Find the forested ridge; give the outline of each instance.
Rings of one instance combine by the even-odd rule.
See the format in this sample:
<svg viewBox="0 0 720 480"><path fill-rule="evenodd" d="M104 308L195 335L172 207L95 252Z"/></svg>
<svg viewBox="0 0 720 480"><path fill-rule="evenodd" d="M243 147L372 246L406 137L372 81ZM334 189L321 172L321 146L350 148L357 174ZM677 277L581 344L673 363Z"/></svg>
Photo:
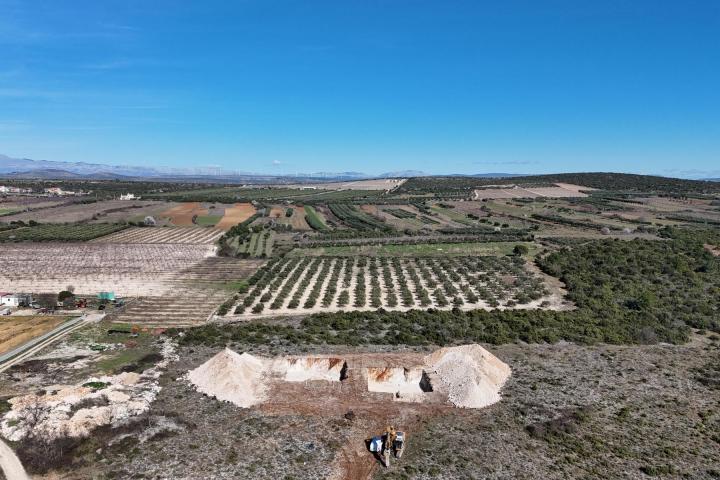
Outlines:
<svg viewBox="0 0 720 480"><path fill-rule="evenodd" d="M684 196L691 194L715 194L720 193L720 182L693 180L656 176L602 172L590 172L586 173L570 173L494 178L466 176L440 177L420 177L410 178L394 192L403 194L435 193L441 196L454 194L469 193L473 189L489 185L508 185L513 184L522 185L529 184L535 186L560 182L580 185L601 190L612 190L616 192L638 192L664 194L678 194Z"/></svg>

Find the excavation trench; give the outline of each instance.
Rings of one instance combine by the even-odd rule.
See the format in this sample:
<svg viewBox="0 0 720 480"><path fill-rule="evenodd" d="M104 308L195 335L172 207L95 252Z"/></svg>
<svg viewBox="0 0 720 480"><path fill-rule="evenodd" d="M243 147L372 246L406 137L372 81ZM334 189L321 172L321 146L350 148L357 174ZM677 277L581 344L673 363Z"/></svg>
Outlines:
<svg viewBox="0 0 720 480"><path fill-rule="evenodd" d="M260 404L286 404L310 396L322 397L324 402L346 405L356 402L364 404L391 401L443 404L467 408L480 408L496 402L500 399L500 389L510 374L510 368L478 344L440 349L426 356L414 354L358 354L343 356L296 356L265 358L226 349L188 373L188 378L198 391L245 408Z"/></svg>

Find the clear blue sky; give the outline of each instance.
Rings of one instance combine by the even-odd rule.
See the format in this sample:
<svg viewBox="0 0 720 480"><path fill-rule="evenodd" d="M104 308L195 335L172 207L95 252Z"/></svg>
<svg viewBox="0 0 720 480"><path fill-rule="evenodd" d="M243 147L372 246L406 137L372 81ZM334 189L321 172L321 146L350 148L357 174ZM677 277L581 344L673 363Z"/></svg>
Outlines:
<svg viewBox="0 0 720 480"><path fill-rule="evenodd" d="M139 165L195 166L218 165L228 169L261 172L363 171L371 174L413 168L431 173L623 171L680 176L720 176L720 0L505 0L501 1L251 0L242 1L122 0L0 0L0 153L39 159Z"/></svg>

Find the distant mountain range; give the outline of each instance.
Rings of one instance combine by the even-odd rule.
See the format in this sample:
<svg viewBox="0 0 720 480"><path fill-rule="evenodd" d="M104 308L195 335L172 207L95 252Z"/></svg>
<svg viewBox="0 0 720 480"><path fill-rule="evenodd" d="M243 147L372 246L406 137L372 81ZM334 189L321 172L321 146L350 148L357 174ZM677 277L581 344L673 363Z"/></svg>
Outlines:
<svg viewBox="0 0 720 480"><path fill-rule="evenodd" d="M299 173L284 175L265 174L228 170L212 167L186 168L173 168L109 165L80 162L69 162L15 158L0 154L0 175L5 178L63 180L144 180L231 183L254 183L315 181L348 181L372 178L403 178L429 175L419 170L409 170L389 172L378 175L370 175L360 172L329 172ZM495 173L470 175L471 176L499 178L517 176L513 174Z"/></svg>

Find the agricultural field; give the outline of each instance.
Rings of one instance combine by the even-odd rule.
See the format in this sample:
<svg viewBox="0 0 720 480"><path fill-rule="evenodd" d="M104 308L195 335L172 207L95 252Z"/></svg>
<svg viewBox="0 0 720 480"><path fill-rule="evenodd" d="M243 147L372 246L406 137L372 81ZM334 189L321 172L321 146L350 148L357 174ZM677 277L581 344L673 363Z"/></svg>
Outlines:
<svg viewBox="0 0 720 480"><path fill-rule="evenodd" d="M380 179L362 180L339 182L330 182L299 184L293 184L287 185L287 188L312 189L335 190L367 190L390 191L397 188L403 184L408 179L394 178Z"/></svg>
<svg viewBox="0 0 720 480"><path fill-rule="evenodd" d="M8 212L25 212L44 209L44 208L53 207L73 202L71 200L63 199L55 199L47 197L34 196L4 197L0 196L0 210L6 211L4 215Z"/></svg>
<svg viewBox="0 0 720 480"><path fill-rule="evenodd" d="M185 202L160 212L159 217L167 219L171 225L185 227L196 226L214 227L218 229L227 231L234 226L246 220L256 213L256 209L252 204L246 203L227 204L192 202Z"/></svg>
<svg viewBox="0 0 720 480"><path fill-rule="evenodd" d="M587 187L563 183L558 183L553 186L539 187L526 187L515 185L510 188L486 188L474 190L473 199L477 200L488 199L534 198L581 198L588 195L582 192L593 190Z"/></svg>
<svg viewBox="0 0 720 480"><path fill-rule="evenodd" d="M323 311L366 310L407 310L415 308L459 309L568 308L560 296L554 295L546 288L542 277L528 270L522 257L495 256L409 257L303 256L270 262L249 279L250 290L231 311L237 315L318 313Z"/></svg>
<svg viewBox="0 0 720 480"><path fill-rule="evenodd" d="M236 225L246 220L256 213L256 209L252 204L246 203L238 203L230 207L225 207L223 217L214 227L224 230L227 230Z"/></svg>
<svg viewBox="0 0 720 480"><path fill-rule="evenodd" d="M284 200L307 203L322 202L326 201L367 200L377 199L385 193L385 189L360 189L354 190L314 188L310 187L296 188L288 188L284 186L260 186L256 187L232 187L206 188L147 195L154 199L162 199L179 202L217 202L221 203L250 202L255 201L272 203Z"/></svg>
<svg viewBox="0 0 720 480"><path fill-rule="evenodd" d="M93 243L143 244L212 244L223 234L222 230L211 228L187 227L132 227L121 231L92 240Z"/></svg>
<svg viewBox="0 0 720 480"><path fill-rule="evenodd" d="M350 245L306 248L297 248L288 255L296 257L317 256L329 255L334 256L405 256L409 257L418 256L434 256L439 257L476 255L481 256L494 255L511 255L516 246L521 245L526 246L531 257L538 251L538 245L530 242L505 242L441 243L424 242L417 244Z"/></svg>
<svg viewBox="0 0 720 480"><path fill-rule="evenodd" d="M112 289L125 303L109 309L104 320L85 326L35 356L0 373L0 432L33 476L40 478L350 478L363 480L393 478L669 478L716 478L720 333L720 229L720 191L698 182L572 174L524 179L416 177L389 189L363 190L356 184L321 188L152 185L157 220L170 226L128 227L85 241L1 244L0 290L55 293L71 285L79 296ZM390 423L409 432L408 451L384 470L364 442ZM51 329L59 317L32 316L19 321L0 316L0 340L20 342ZM75 436L23 437L40 411L53 411L50 421L79 433ZM492 190L515 190L513 184L535 196L471 199L476 190ZM48 225L1 224L0 236ZM99 219L52 228L100 228ZM429 360L450 349L455 354L441 367ZM452 376L460 386L449 393L439 376ZM498 367L504 373L494 389L484 388ZM463 401L477 396L492 402L468 407ZM127 212L105 212L120 224ZM551 196L573 188L578 195L556 198ZM473 377L478 365L494 367ZM273 442L257 442L271 431ZM468 351L485 352L477 357L460 354Z"/></svg>
<svg viewBox="0 0 720 480"><path fill-rule="evenodd" d="M223 216L219 215L205 215L201 216L198 216L195 221L195 225L206 227L210 227L215 226L220 222Z"/></svg>
<svg viewBox="0 0 720 480"><path fill-rule="evenodd" d="M300 231L302 232L312 230L305 218L308 214L306 210L303 206L293 205L277 205L272 207L270 212L269 217L275 220L278 224L290 226L293 231ZM316 211L313 215L317 216Z"/></svg>
<svg viewBox="0 0 720 480"><path fill-rule="evenodd" d="M328 230L327 222L319 212L313 207L307 204L304 208L305 215L304 218L309 227L317 231L324 231Z"/></svg>
<svg viewBox="0 0 720 480"><path fill-rule="evenodd" d="M441 203L431 206L431 210L439 216L448 220L448 224L453 224L462 227L470 227L478 225L478 220L473 219L463 212L455 209L452 204Z"/></svg>
<svg viewBox="0 0 720 480"><path fill-rule="evenodd" d="M0 216L4 216L18 211L20 209L8 207L4 207L0 206Z"/></svg>
<svg viewBox="0 0 720 480"><path fill-rule="evenodd" d="M191 226L194 224L193 220L198 217L210 215L208 209L203 207L199 202L188 202L170 208L160 213L160 216L168 218L172 225L179 226Z"/></svg>
<svg viewBox="0 0 720 480"><path fill-rule="evenodd" d="M328 207L332 214L350 228L361 231L365 230L386 231L393 229L380 219L364 212L352 205L346 204L337 204L329 203Z"/></svg>
<svg viewBox="0 0 720 480"><path fill-rule="evenodd" d="M250 237L237 246L238 253L245 254L249 257L254 258L266 258L272 255L276 233L270 230L263 230L265 231L252 233Z"/></svg>
<svg viewBox="0 0 720 480"><path fill-rule="evenodd" d="M30 340L46 333L66 321L69 317L61 315L31 315L27 316L19 315L13 315L11 316L0 316L0 354L5 353L21 345Z"/></svg>
<svg viewBox="0 0 720 480"><path fill-rule="evenodd" d="M25 242L82 242L90 240L117 232L127 228L127 225L113 224L44 224L42 225L26 226L0 231L0 243Z"/></svg>
<svg viewBox="0 0 720 480"><path fill-rule="evenodd" d="M3 245L2 268L0 272L0 286L10 291L41 293L57 293L69 285L74 286L77 294L94 295L101 291L113 291L120 296L162 295L173 291L179 280L178 276L182 270L200 262L213 255L215 246L207 244L194 244L70 243L12 243Z"/></svg>
<svg viewBox="0 0 720 480"><path fill-rule="evenodd" d="M39 223L66 223L83 222L114 223L132 221L142 221L145 216L156 216L161 212L169 208L168 204L163 202L139 200L133 201L109 200L86 203L65 200L61 202L48 202L50 205L30 211L1 217L2 222L22 221L24 222L35 221Z"/></svg>

